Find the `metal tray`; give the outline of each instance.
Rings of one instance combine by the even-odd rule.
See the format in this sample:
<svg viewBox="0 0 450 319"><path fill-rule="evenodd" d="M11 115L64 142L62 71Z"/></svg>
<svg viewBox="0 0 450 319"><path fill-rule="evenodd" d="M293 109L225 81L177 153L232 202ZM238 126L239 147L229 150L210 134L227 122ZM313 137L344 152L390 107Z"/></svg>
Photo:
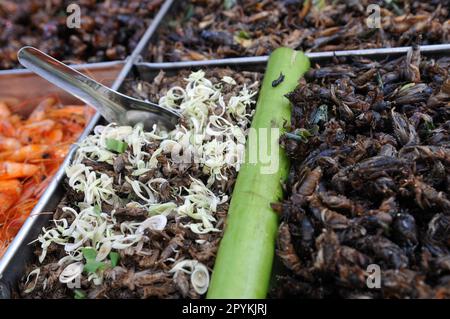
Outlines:
<svg viewBox="0 0 450 319"><path fill-rule="evenodd" d="M43 215L38 213L53 211L62 197L63 193L61 183L64 173L62 168L59 173L61 173L52 183L47 191L11 245L0 264L0 298L7 298L11 296L11 291L15 286L18 280L22 274L27 262L31 260L32 256L32 252L28 243L35 239L42 227L47 223L50 218L50 214ZM173 74L182 69L192 69L218 67L229 67L237 70L260 71L264 71L265 67L266 61L259 58L240 58L236 59L213 60L198 62L168 63L161 64L149 63L138 63L133 67L127 70L126 66L122 71L123 75L118 77L113 87L119 88L123 83L125 79L131 77L135 78L138 77L145 80L150 81L162 70L169 74ZM353 54L339 54L339 56L358 57L369 57L378 59L397 55L407 51L402 51L383 49L382 53L378 51L370 53L365 50L353 51ZM434 56L439 56L443 54L450 54L450 46L445 49L440 48L436 50L427 49L422 54ZM310 56L311 61L317 63L326 62L330 60L334 55L325 56L316 54L315 56ZM82 138L89 134L97 122L98 118L85 130ZM73 155L74 149L62 165L64 166L68 165Z"/></svg>

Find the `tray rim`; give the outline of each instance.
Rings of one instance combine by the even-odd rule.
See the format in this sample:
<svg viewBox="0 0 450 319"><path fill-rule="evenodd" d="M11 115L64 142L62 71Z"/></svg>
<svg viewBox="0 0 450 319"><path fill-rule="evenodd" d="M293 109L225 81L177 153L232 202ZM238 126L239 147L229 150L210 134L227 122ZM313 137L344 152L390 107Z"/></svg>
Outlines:
<svg viewBox="0 0 450 319"><path fill-rule="evenodd" d="M119 65L124 64L124 60L113 60L115 61L110 61L90 63L70 64L71 67L77 70L83 71L81 70L88 68L90 69L88 70L94 70L112 68L116 67ZM0 78L5 76L16 75L20 75L35 74L27 69L19 69L15 68L15 69L0 70Z"/></svg>
<svg viewBox="0 0 450 319"><path fill-rule="evenodd" d="M253 57L243 57L219 59L192 61L166 62L147 62L140 60L135 63L136 67L158 68L171 69L201 66L216 66L232 64L240 64L247 63L252 64L267 63L269 56L265 56ZM371 57L387 55L398 55L406 53L412 46L406 46L404 47L381 48L371 49L333 51L313 52L305 52L305 55L312 61L318 61L335 57L357 56L362 57ZM440 44L419 46L421 53L432 54L444 53L450 50L450 43L448 44Z"/></svg>

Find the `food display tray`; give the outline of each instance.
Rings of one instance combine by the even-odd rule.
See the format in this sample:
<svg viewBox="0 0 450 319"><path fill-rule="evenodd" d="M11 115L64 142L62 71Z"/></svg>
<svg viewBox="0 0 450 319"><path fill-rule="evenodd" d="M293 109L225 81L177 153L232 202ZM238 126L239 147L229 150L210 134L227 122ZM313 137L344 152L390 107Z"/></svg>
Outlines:
<svg viewBox="0 0 450 319"><path fill-rule="evenodd" d="M76 148L73 147L54 179L14 240L0 262L0 298L7 298L11 296L11 291L22 274L27 264L32 259L32 251L28 243L34 240L41 230L48 222L51 217L49 213L54 211L64 194L62 183L64 175L64 167L70 163ZM212 60L197 62L159 63L148 63L138 62L125 64L112 86L116 89L120 89L125 80L131 78L138 78L150 82L161 70L170 75L184 69L192 70L219 67L227 67L239 71L264 71L266 59L259 58L245 58ZM368 57L376 59L382 59L388 57L392 57L405 53L407 49L390 49L362 50L351 51L346 54L340 53L326 56L319 53L309 54L311 62L319 64L330 61L334 56L349 57ZM425 47L421 49L423 54L437 57L450 54L450 45L444 46L432 46L435 48ZM97 114L88 125L80 138L84 138L91 133L101 117ZM141 44L140 49L145 48L145 43ZM137 51L134 58L140 55Z"/></svg>

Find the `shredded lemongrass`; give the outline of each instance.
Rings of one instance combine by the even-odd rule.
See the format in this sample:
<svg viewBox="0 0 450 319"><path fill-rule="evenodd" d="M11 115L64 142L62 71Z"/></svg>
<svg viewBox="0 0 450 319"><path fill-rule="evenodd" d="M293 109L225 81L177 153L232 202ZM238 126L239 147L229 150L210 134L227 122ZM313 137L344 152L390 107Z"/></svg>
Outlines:
<svg viewBox="0 0 450 319"><path fill-rule="evenodd" d="M175 277L179 272L183 272L190 275L192 285L194 289L200 295L205 294L209 286L210 277L208 269L205 265L196 260L184 260L175 264L170 271L172 274L173 272Z"/></svg>
<svg viewBox="0 0 450 319"><path fill-rule="evenodd" d="M218 205L223 203L229 200L227 196L218 197L200 181L191 177L192 182L189 189L185 189L187 195L183 196L184 200L184 204L178 207L178 214L188 216L197 221L202 222L188 225L188 226L194 233L203 234L212 231L220 231L215 228L213 224L216 220L214 214L217 210Z"/></svg>
<svg viewBox="0 0 450 319"><path fill-rule="evenodd" d="M28 293L29 293L33 291L35 288L37 284L40 273L40 268L36 268L38 269L35 269L28 274L25 284L26 285L30 282L30 278L34 276L35 276L33 282L32 286L28 288L23 292Z"/></svg>
<svg viewBox="0 0 450 319"><path fill-rule="evenodd" d="M238 85L232 77L225 76L216 84L205 77L205 72L201 70L190 74L185 87L172 87L159 101L159 105L178 111L185 120L168 133L155 125L151 131L144 131L143 125L129 126L119 126L112 124L95 127L94 133L80 143L71 165L66 168L69 188L84 195L82 201L62 209L66 218L54 220L52 226L44 229L37 239L42 249L39 261L43 263L50 245L62 246L66 254L57 264L64 268L59 277L60 282L67 284L87 272L87 280L99 286L103 281L103 272L84 255L84 248L92 249L96 252L94 262L108 264L109 253L123 251L127 253L141 252L149 231L161 231L165 229L169 215L183 217L184 227L199 235L218 231L216 215L220 205L228 202L228 197L220 192L222 182L227 181L230 170L238 171L243 159L247 132L252 114L249 109L255 102L256 91L252 90L256 83L249 87L245 86L231 96L222 92L222 87ZM191 177L184 186L173 186L171 181L160 176L147 179L145 175L159 169L187 169L192 165L197 165L208 177L206 183ZM209 286L209 275L207 267L195 260L183 260L175 265L171 272L185 271L191 275L191 283L197 293L204 294ZM145 209L149 217L142 221L127 221L119 222L116 218L116 209ZM117 174L120 191L112 174L98 171L88 163L106 163L113 166L119 159L129 174ZM127 146L123 153L108 150L106 142L112 140ZM168 191L169 199L162 200L160 192L163 188ZM102 212L104 203L113 208L110 213ZM40 273L36 270L28 276L36 275L35 282ZM205 244L205 239L197 239L196 244ZM165 162L159 162L162 156Z"/></svg>
<svg viewBox="0 0 450 319"><path fill-rule="evenodd" d="M64 284L71 283L81 275L83 270L83 263L79 262L75 262L67 266L66 267L61 273L59 277L59 281Z"/></svg>
<svg viewBox="0 0 450 319"><path fill-rule="evenodd" d="M66 174L69 179L69 186L73 188L76 191L84 193L85 198L84 202L88 204L94 204L101 205L101 202L105 202L111 204L116 196L113 187L113 178L105 174L101 173L100 174L93 171L89 166L88 166L81 163L66 167Z"/></svg>

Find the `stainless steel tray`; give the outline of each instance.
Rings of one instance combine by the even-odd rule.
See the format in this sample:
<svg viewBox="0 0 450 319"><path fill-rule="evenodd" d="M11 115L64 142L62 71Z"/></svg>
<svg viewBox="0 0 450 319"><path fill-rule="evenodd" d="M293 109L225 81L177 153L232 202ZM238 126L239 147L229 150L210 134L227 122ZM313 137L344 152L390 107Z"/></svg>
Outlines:
<svg viewBox="0 0 450 319"><path fill-rule="evenodd" d="M203 65L207 62L211 62L216 65L216 63L233 64L242 60L246 60L250 63L266 62L268 59L268 55L253 57L244 57L217 59L194 61L161 62L149 61L147 60L148 46L153 45L157 39L159 30L164 27L164 21L173 13L179 9L180 1L166 0L166 2L159 12L165 16L162 18L158 19L158 22L151 26L151 33L145 34L147 35L145 47L139 51L142 56L136 56L134 61L151 63L161 68L182 66L183 67L195 65ZM395 47L391 48L383 48L371 49L351 50L329 51L310 52L304 53L312 59L326 59L334 56L365 55L369 56L391 54L398 54L405 53L410 47ZM425 45L420 47L422 52L429 52L445 51L450 48L450 44Z"/></svg>
<svg viewBox="0 0 450 319"><path fill-rule="evenodd" d="M2 277L0 281L0 297L7 298L10 296L10 292L23 272L26 263L30 261L32 253L28 243L35 239L42 227L48 222L50 215L44 215L39 213L46 212L52 212L62 198L63 192L61 181L64 175L63 168L61 168L58 177L54 180L45 194L32 213L8 250L4 258L0 262L0 273ZM266 60L259 58L246 58L215 60L196 62L164 63L136 63L135 67L130 63L126 63L131 68L124 67L113 87L119 88L127 77L137 77L150 81L158 74L160 70L164 70L169 74L173 74L182 69L192 69L218 67L229 67L237 70L264 71ZM333 54L325 56L321 54L309 55L312 62L319 63L327 61L334 56L351 56L355 57L360 56L375 58L379 59L388 56L395 56L402 53L405 53L407 49L382 49L382 51L376 50L363 50L351 51L347 54ZM448 47L432 49L433 48L424 48L423 53L427 55L435 55L450 54L450 44ZM83 134L82 138L89 134L97 122L99 119L93 120ZM68 165L75 149L72 149L70 155L65 161L63 165ZM141 41L148 41L151 36ZM139 56L138 52L134 57L135 58ZM145 48L143 44L140 49Z"/></svg>
<svg viewBox="0 0 450 319"><path fill-rule="evenodd" d="M62 181L64 174L64 168L71 162L77 145L73 145L64 161L46 190L3 256L0 260L0 299L11 298L11 289L22 273L27 262L32 256L32 251L28 243L38 235L42 227L50 220L50 215L44 212L53 212L63 196ZM174 0L167 0L162 6L131 55L124 62L107 62L78 65L75 68L88 74L104 84L116 90L120 90L125 78L132 72L134 63L146 46L154 31ZM59 93L64 102L74 101L75 99L27 70L15 69L0 72L0 96L27 98L54 93ZM97 113L92 118L81 135L78 141L82 140L89 135L102 116Z"/></svg>

